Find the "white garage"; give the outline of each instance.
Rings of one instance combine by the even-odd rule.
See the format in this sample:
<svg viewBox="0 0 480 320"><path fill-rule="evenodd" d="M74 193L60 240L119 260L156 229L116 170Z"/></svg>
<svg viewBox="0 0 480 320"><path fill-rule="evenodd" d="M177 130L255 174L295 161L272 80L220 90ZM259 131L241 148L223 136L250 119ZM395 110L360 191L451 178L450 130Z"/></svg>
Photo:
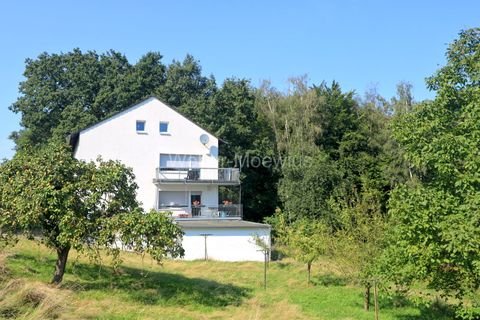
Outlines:
<svg viewBox="0 0 480 320"><path fill-rule="evenodd" d="M212 219L210 220L177 220L177 223L181 226L185 233L183 240L183 247L185 250L185 260L202 260L206 259L210 260L233 261L264 261L264 254L262 250L255 242L255 237L258 236L266 244L270 247L270 225L240 220L234 220Z"/></svg>

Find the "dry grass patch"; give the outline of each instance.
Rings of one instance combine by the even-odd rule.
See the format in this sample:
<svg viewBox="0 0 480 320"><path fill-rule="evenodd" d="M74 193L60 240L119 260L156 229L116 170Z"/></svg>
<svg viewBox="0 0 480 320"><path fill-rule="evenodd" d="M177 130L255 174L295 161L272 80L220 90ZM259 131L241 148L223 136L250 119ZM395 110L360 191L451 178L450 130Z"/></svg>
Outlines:
<svg viewBox="0 0 480 320"><path fill-rule="evenodd" d="M8 257L9 256L5 253L0 253L0 283L6 280L7 279L9 274L8 269L6 265L6 261Z"/></svg>
<svg viewBox="0 0 480 320"><path fill-rule="evenodd" d="M244 308L240 309L228 316L229 319L240 320L246 319L251 320L277 320L281 319L300 320L309 319L301 311L300 307L292 304L285 300L273 303L266 303L257 298L247 301ZM218 318L222 320L222 317Z"/></svg>
<svg viewBox="0 0 480 320"><path fill-rule="evenodd" d="M63 312L67 311L67 306L70 296L70 292L62 289L52 287L43 283L27 281L20 279L7 281L0 291L0 316L7 319L56 319L60 317Z"/></svg>

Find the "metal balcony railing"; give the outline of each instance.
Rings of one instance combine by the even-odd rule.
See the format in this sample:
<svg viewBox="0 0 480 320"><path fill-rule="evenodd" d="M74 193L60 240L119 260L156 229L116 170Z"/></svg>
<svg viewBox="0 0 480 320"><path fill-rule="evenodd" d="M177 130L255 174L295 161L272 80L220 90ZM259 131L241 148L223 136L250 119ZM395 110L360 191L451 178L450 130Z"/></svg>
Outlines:
<svg viewBox="0 0 480 320"><path fill-rule="evenodd" d="M226 184L240 184L240 172L238 168L176 168L164 167L162 168L157 168L156 173L156 182L161 183L203 183Z"/></svg>
<svg viewBox="0 0 480 320"><path fill-rule="evenodd" d="M231 204L227 205L205 205L193 206L189 207L186 205L176 205L160 206L159 209L161 211L168 211L172 212L172 216L177 219L193 219L197 218L212 219L221 219L236 218L241 219L243 214L243 208L241 204Z"/></svg>

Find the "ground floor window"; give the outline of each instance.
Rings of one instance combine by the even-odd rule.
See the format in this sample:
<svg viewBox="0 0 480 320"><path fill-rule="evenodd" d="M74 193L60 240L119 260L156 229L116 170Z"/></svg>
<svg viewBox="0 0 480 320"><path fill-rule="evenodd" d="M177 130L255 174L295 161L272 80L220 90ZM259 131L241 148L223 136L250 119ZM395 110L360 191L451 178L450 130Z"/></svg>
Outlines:
<svg viewBox="0 0 480 320"><path fill-rule="evenodd" d="M159 196L158 200L159 208L178 207L187 207L189 206L188 201L188 196L186 192L182 191L159 191Z"/></svg>

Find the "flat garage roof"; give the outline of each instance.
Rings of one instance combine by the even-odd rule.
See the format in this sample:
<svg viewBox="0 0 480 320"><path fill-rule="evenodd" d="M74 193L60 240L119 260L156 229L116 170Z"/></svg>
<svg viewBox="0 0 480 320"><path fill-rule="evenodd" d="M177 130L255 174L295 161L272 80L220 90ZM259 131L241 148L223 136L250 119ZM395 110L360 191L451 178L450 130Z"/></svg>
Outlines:
<svg viewBox="0 0 480 320"><path fill-rule="evenodd" d="M177 220L178 225L185 229L202 228L270 228L270 225L266 224L252 222L248 221L238 220L224 220L220 219L216 220L212 219L213 220Z"/></svg>

